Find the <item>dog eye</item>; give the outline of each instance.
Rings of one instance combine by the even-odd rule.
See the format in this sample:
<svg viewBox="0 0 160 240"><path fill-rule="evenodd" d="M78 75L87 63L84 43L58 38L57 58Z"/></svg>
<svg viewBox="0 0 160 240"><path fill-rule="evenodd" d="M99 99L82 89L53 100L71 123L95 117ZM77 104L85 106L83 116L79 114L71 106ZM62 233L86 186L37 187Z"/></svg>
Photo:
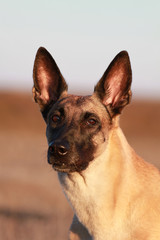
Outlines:
<svg viewBox="0 0 160 240"><path fill-rule="evenodd" d="M87 125L93 126L96 125L97 121L94 119L92 118L87 120Z"/></svg>
<svg viewBox="0 0 160 240"><path fill-rule="evenodd" d="M60 120L60 116L56 115L53 115L52 117L52 121L55 123L59 122Z"/></svg>

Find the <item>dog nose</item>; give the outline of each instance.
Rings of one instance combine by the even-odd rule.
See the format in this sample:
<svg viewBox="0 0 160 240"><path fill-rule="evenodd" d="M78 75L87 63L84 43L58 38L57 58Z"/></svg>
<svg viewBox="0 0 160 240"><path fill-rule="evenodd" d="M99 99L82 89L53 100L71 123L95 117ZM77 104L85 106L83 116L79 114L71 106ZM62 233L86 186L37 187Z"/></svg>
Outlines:
<svg viewBox="0 0 160 240"><path fill-rule="evenodd" d="M58 143L54 142L56 143L51 143L49 146L49 150L50 154L55 155L53 154L58 154L60 156L64 156L68 153L69 147L67 143Z"/></svg>
<svg viewBox="0 0 160 240"><path fill-rule="evenodd" d="M63 156L67 154L68 151L66 147L62 145L58 146L56 146L56 149L58 154Z"/></svg>

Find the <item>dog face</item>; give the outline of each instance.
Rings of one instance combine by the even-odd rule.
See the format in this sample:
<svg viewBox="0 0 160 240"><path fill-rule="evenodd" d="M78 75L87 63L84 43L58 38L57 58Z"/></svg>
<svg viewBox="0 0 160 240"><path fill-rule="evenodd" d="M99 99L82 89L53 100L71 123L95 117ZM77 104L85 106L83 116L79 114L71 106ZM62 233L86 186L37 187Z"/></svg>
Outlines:
<svg viewBox="0 0 160 240"><path fill-rule="evenodd" d="M77 96L67 94L67 85L60 71L52 57L45 48L40 48L37 53L35 61L33 74L34 82L33 92L35 101L39 104L43 117L47 125L46 133L48 142L48 162L52 165L55 170L68 173L77 171L80 172L86 169L91 161L92 161L101 154L107 146L109 131L112 126L113 120L116 115L120 113L123 108L129 101L131 94L130 88L131 82L131 69L128 54L124 51L118 54L109 66L95 88L93 95L89 96Z"/></svg>
<svg viewBox="0 0 160 240"><path fill-rule="evenodd" d="M55 103L52 107L48 114L47 119L47 137L49 145L48 154L48 160L53 166L55 170L69 172L78 171L82 171L88 166L89 162L93 160L101 151L102 146L107 142L107 134L110 124L110 120L108 115L103 105L100 104L98 100L92 96L87 96L85 97L68 95ZM97 107L99 110L98 115L96 111Z"/></svg>

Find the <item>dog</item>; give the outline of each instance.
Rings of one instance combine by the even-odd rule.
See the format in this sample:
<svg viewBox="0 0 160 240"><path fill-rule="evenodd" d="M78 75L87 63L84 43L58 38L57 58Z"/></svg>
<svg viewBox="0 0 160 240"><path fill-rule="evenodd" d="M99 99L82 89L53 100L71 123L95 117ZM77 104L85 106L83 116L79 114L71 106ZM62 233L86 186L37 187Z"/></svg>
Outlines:
<svg viewBox="0 0 160 240"><path fill-rule="evenodd" d="M46 130L46 134L48 142L48 163L58 172L58 176L64 192L74 211L73 221L70 228L69 235L69 240L155 240L160 239L160 175L159 170L139 157L128 143L119 125L119 117L124 107L130 102L131 96L131 90L132 72L128 53L125 51L120 52L113 60L95 87L92 96L80 96L68 94L67 91L68 87L56 63L48 51L44 48L40 46L35 59L33 73L34 84L33 89L33 94L35 101L39 104L40 110L47 126Z"/></svg>

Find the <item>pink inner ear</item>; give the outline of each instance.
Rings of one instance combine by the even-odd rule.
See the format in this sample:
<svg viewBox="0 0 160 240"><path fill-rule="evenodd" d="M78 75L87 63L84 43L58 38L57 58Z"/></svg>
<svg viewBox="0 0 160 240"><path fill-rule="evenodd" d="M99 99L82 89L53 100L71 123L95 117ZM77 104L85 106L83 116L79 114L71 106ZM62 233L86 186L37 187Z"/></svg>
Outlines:
<svg viewBox="0 0 160 240"><path fill-rule="evenodd" d="M54 76L54 72L52 73L51 71L47 70L45 66L43 66L43 65L39 67L38 72L38 81L37 81L39 86L40 92L40 97L46 105L51 99L55 98L56 100L56 94L54 94L54 89L57 89L57 82L56 80L57 76ZM55 81L52 80L54 79Z"/></svg>
<svg viewBox="0 0 160 240"><path fill-rule="evenodd" d="M108 78L107 81L104 86L108 93L105 98L103 102L105 105L112 104L114 106L118 101L122 94L122 89L123 89L122 85L124 84L125 86L124 80L125 82L124 75L124 69L122 68L120 68L115 71L112 71L107 78ZM108 98L107 96L108 94Z"/></svg>
<svg viewBox="0 0 160 240"><path fill-rule="evenodd" d="M48 87L49 77L43 66L41 66L41 68L40 66L38 70L37 77L38 81L37 82L39 86L40 92L40 96L42 100L46 103L49 101L49 96Z"/></svg>

